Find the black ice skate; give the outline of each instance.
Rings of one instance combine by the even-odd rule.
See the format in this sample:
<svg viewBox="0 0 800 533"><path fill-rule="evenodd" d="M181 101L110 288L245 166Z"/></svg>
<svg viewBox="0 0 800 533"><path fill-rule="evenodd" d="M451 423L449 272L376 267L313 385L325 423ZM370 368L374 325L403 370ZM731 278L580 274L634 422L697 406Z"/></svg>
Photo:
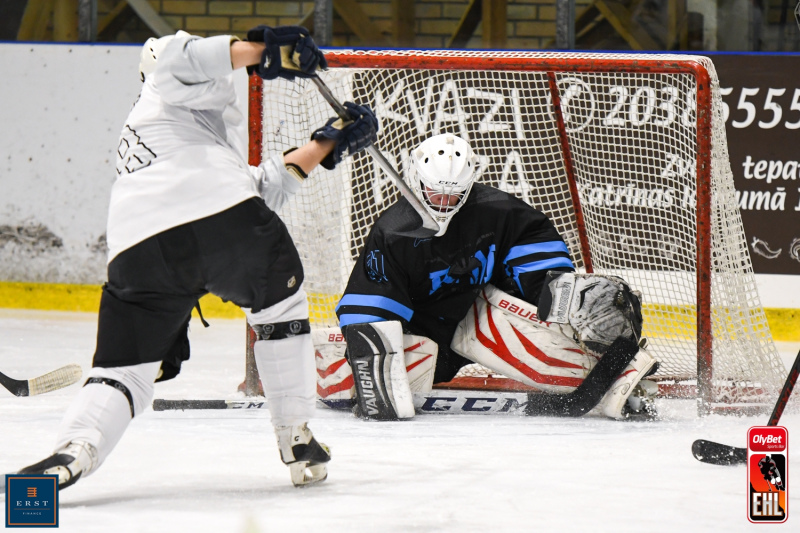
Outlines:
<svg viewBox="0 0 800 533"><path fill-rule="evenodd" d="M98 454L96 449L92 444L81 442L72 442L57 450L53 455L38 463L26 467L19 471L18 474L49 475L59 475L59 490L69 487L78 481L83 475L87 474L97 466L98 460Z"/></svg>
<svg viewBox="0 0 800 533"><path fill-rule="evenodd" d="M327 462L331 459L330 450L324 443L318 443L305 423L301 425L276 427L275 431L282 460L289 468L292 481L295 486L302 487L324 481L327 477Z"/></svg>

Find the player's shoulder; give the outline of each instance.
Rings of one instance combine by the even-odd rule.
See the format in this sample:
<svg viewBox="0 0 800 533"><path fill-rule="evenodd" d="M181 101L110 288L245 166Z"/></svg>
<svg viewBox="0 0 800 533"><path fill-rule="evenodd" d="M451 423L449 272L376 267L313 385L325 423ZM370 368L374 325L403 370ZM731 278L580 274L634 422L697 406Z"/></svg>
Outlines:
<svg viewBox="0 0 800 533"><path fill-rule="evenodd" d="M402 197L378 216L372 228L371 237L379 239L382 241L394 241L404 237L398 233L398 229L407 226L409 222L416 219L418 220L419 216L411 205L406 199Z"/></svg>
<svg viewBox="0 0 800 533"><path fill-rule="evenodd" d="M489 185L480 183L475 183L469 197L467 202L464 207L466 208L471 205L479 206L483 209L489 208L506 209L511 207L526 208L532 208L522 200L506 192Z"/></svg>

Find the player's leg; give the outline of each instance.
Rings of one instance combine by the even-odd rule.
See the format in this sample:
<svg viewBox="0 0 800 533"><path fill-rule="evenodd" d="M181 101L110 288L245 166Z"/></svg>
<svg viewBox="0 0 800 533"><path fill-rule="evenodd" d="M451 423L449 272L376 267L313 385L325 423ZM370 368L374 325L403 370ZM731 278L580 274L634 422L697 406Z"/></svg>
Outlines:
<svg viewBox="0 0 800 533"><path fill-rule="evenodd" d="M299 256L284 224L259 198L242 203L217 216L196 223L207 276L206 288L211 292L242 307L257 336L254 346L255 359L277 438L282 460L289 466L292 482L299 487L324 480L327 475L326 463L330 460L330 451L325 445L318 443L306 425L315 412L316 382L314 351L311 339L307 296L302 289L303 271Z"/></svg>
<svg viewBox="0 0 800 533"><path fill-rule="evenodd" d="M313 344L311 340L306 293L301 289L286 299L256 313L245 309L248 321L255 331L257 338L254 345L254 356L275 431L282 461L289 466L293 485L301 486L323 481L327 476L326 464L330 459L330 449L316 440L306 424L314 416L316 393L316 375Z"/></svg>
<svg viewBox="0 0 800 533"><path fill-rule="evenodd" d="M65 488L94 472L112 451L134 417L142 413L152 401L154 384L161 372L162 359L170 359L173 363L171 374L178 373L174 364L188 358L188 341L186 334L190 313L196 297L191 295L163 297L159 293L176 294L171 273L167 271L158 236L143 242L120 255L109 266L109 281L103 290L98 321L97 345L92 368L85 383L63 417L59 430L53 455L40 462L22 469L21 473L58 474L60 488Z"/></svg>

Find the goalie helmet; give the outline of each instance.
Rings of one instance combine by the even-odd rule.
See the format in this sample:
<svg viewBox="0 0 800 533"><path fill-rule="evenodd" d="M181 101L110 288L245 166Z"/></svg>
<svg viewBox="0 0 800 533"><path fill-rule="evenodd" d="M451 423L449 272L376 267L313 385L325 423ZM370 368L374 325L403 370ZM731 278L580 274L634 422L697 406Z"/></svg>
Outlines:
<svg viewBox="0 0 800 533"><path fill-rule="evenodd" d="M467 142L452 134L447 133L431 137L423 142L413 151L410 178L410 184L416 195L439 225L439 230L435 236L443 236L452 218L460 209L466 201L477 175L478 159Z"/></svg>
<svg viewBox="0 0 800 533"><path fill-rule="evenodd" d="M145 78L155 70L158 59L168 44L177 36L189 36L187 32L181 30L174 35L169 35L158 38L153 37L148 39L144 44L140 56L139 70L141 81L144 82Z"/></svg>

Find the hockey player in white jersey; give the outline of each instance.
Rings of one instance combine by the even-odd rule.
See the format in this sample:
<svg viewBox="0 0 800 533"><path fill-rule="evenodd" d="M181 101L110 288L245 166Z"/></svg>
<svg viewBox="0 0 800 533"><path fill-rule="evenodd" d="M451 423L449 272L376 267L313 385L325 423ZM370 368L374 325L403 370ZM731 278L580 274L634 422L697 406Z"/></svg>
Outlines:
<svg viewBox="0 0 800 533"><path fill-rule="evenodd" d="M655 369L656 360L644 350L640 296L619 277L576 273L566 244L546 215L510 194L475 181L478 175L478 158L466 141L449 133L430 137L412 151L408 184L441 228L433 238L419 239L397 230L413 209L403 198L384 212L373 226L336 310L346 342L348 360L352 368L359 417L392 420L414 417L410 388L403 359L403 333L430 338L439 347L432 383L449 382L464 365L474 362L545 392L527 408L528 413L579 417L597 406L604 415L617 419L649 415L655 383L642 380Z"/></svg>
<svg viewBox="0 0 800 533"><path fill-rule="evenodd" d="M96 471L113 449L133 418L142 413L153 400L154 382L174 378L189 355L187 331L191 312L200 297L211 292L242 307L256 334L255 355L283 463L288 464L292 482L299 487L326 479L330 450L316 441L307 425L315 406L315 364L300 257L284 224L275 213L320 163L332 169L342 158L368 147L376 138L378 123L371 109L347 102L352 121L333 119L315 131L307 145L270 156L258 167L250 167L245 159L245 122L237 107L232 71L245 66L265 79L311 77L327 63L305 28L260 26L249 31L247 42L228 35L202 39L183 32L146 42L141 55L142 90L125 123L118 146L117 179L112 189L107 230L109 251L108 282L104 285L99 313L97 347L88 380L63 418L53 456L19 471L30 474L58 474L61 489Z"/></svg>

